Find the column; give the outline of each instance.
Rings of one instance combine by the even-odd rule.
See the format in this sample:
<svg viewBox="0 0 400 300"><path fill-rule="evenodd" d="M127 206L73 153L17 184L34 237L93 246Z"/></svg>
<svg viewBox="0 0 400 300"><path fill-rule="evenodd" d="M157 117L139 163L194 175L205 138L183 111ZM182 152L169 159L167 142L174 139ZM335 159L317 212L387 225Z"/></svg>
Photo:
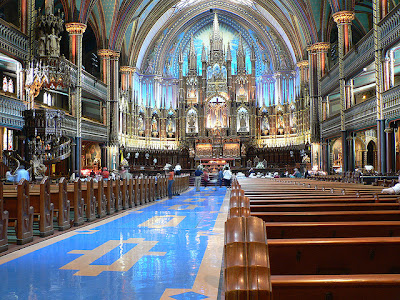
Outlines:
<svg viewBox="0 0 400 300"><path fill-rule="evenodd" d="M385 129L386 137L386 155L387 171L388 173L392 173L396 172L396 168L394 163L395 161L395 146L394 133L394 129L389 127Z"/></svg>
<svg viewBox="0 0 400 300"><path fill-rule="evenodd" d="M106 118L105 119L105 123L107 127L107 138L106 145L104 166L107 166L111 170L111 160L109 148L108 149L110 139L111 119L111 107L110 103L111 93L111 79L110 68L111 64L110 59L113 51L108 49L102 49L97 51L100 58L101 71L102 77L103 82L107 85L107 95L105 111Z"/></svg>
<svg viewBox="0 0 400 300"><path fill-rule="evenodd" d="M65 25L70 38L70 52L74 54L71 56L72 62L77 65L77 72L76 95L75 103L76 115L76 142L75 171L80 175L81 169L81 162L82 134L81 130L82 108L82 101L81 97L82 91L82 36L86 29L86 25L81 23L67 23Z"/></svg>
<svg viewBox="0 0 400 300"><path fill-rule="evenodd" d="M318 76L317 72L318 68L317 57L315 49L312 45L306 50L308 51L309 71L309 86L310 108L310 125L311 141L312 143L319 142L319 132L318 111L318 84L317 80ZM314 160L311 158L312 162Z"/></svg>
<svg viewBox="0 0 400 300"><path fill-rule="evenodd" d="M381 34L381 29L379 25L381 18L381 12L384 12L381 8L385 5L382 5L383 0L373 0L373 32L374 36L375 70L376 94L377 128L378 149L377 158L378 165L377 168L382 174L386 173L386 157L385 126L385 122L383 114L383 103L382 99L383 85L382 55Z"/></svg>
<svg viewBox="0 0 400 300"><path fill-rule="evenodd" d="M348 52L351 46L351 23L355 16L355 13L351 11L341 11L332 15L334 20L337 24L338 29L339 61L339 74L340 88L341 110L340 114L341 120L342 151L343 159L342 168L343 172L348 171L348 152L346 140L347 136L345 125L346 96L345 91L344 55Z"/></svg>

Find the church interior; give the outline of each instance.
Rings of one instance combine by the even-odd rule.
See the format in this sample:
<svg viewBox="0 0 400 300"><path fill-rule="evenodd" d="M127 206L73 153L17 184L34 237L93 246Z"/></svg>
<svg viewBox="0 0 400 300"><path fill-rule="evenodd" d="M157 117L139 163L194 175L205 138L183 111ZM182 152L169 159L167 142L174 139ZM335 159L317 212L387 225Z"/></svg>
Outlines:
<svg viewBox="0 0 400 300"><path fill-rule="evenodd" d="M400 218L396 185L400 179L400 24L400 0L134 0L70 0L2 0L0 4L0 145L0 269L5 278L0 281L0 299L227 299L400 299L400 262L395 251L400 245ZM200 192L195 185L195 170L202 170Z"/></svg>

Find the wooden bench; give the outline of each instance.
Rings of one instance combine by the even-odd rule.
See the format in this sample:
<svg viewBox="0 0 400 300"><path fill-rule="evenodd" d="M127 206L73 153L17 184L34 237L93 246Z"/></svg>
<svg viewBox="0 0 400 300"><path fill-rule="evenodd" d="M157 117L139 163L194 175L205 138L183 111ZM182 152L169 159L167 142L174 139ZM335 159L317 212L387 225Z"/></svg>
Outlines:
<svg viewBox="0 0 400 300"><path fill-rule="evenodd" d="M122 193L121 188L120 179L117 179L113 181L113 190L115 198L115 211L119 211L123 209L123 204Z"/></svg>
<svg viewBox="0 0 400 300"><path fill-rule="evenodd" d="M385 237L400 236L400 221L354 221L350 222L274 222L266 223L267 229L267 234L269 239L309 238L336 238L365 237Z"/></svg>
<svg viewBox="0 0 400 300"><path fill-rule="evenodd" d="M93 188L97 203L97 216L98 218L102 218L106 216L107 214L107 199L106 194L104 188L104 182L102 178L100 178L97 183L94 183Z"/></svg>
<svg viewBox="0 0 400 300"><path fill-rule="evenodd" d="M353 300L360 299L364 300L391 299L399 299L400 291L400 274L351 274L349 275L271 275L272 288L274 300L321 299L326 300L333 299L348 300Z"/></svg>
<svg viewBox="0 0 400 300"><path fill-rule="evenodd" d="M104 189L107 201L107 205L106 210L108 215L114 214L116 205L115 203L116 201L114 193L113 185L113 181L110 177L104 184L105 184L105 188Z"/></svg>
<svg viewBox="0 0 400 300"><path fill-rule="evenodd" d="M84 206L84 200L82 197L82 183L80 179L76 178L73 184L68 184L67 190L68 192L68 199L70 199L71 209L73 213L73 220L74 226L79 226L83 224L84 222L84 215L85 211Z"/></svg>
<svg viewBox="0 0 400 300"><path fill-rule="evenodd" d="M388 210L383 210L381 211L332 211L324 212L326 211L304 212L255 212L251 214L254 216L259 217L266 222L326 222L349 221L400 221L400 211Z"/></svg>
<svg viewBox="0 0 400 300"><path fill-rule="evenodd" d="M341 238L319 239L312 238L302 239L268 239L268 243L271 268L271 274L278 275L288 275L292 274L301 275L312 275L310 274L325 275L366 274L400 274L400 237L370 237L356 238Z"/></svg>
<svg viewBox="0 0 400 300"><path fill-rule="evenodd" d="M4 204L3 197L3 185L0 181L0 252L5 251L8 249L8 237L7 233L8 229L8 218L9 214L8 211L4 211L3 208L3 202Z"/></svg>
<svg viewBox="0 0 400 300"><path fill-rule="evenodd" d="M9 218L8 227L15 228L15 231L17 244L25 244L31 242L33 239L33 228L34 208L30 205L29 186L29 182L24 179L20 179L22 180L17 184L17 191L12 193L3 191L3 198L4 210L7 210L9 214Z"/></svg>
<svg viewBox="0 0 400 300"><path fill-rule="evenodd" d="M34 209L35 219L39 224L39 233L41 237L45 237L54 234L53 219L54 209L54 205L51 200L50 183L49 177L45 176L40 183L39 190L32 188L30 191L30 204Z"/></svg>

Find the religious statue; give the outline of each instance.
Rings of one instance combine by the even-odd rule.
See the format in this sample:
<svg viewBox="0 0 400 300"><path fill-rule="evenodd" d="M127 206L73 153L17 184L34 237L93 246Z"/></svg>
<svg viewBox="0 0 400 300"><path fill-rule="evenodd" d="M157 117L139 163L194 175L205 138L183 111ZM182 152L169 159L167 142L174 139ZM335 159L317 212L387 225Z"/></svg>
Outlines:
<svg viewBox="0 0 400 300"><path fill-rule="evenodd" d="M8 91L8 81L5 75L3 78L3 91L6 92Z"/></svg>
<svg viewBox="0 0 400 300"><path fill-rule="evenodd" d="M188 123L188 127L192 129L196 128L195 127L195 117L194 115L190 115L189 118Z"/></svg>
<svg viewBox="0 0 400 300"><path fill-rule="evenodd" d="M241 146L241 156L246 156L246 148L244 144Z"/></svg>
<svg viewBox="0 0 400 300"><path fill-rule="evenodd" d="M10 93L14 93L14 89L13 80L10 78L8 82L8 92Z"/></svg>
<svg viewBox="0 0 400 300"><path fill-rule="evenodd" d="M155 117L153 117L152 120L152 132L157 132L158 130L157 121Z"/></svg>
<svg viewBox="0 0 400 300"><path fill-rule="evenodd" d="M172 132L173 132L172 120L169 119L168 121L167 128L167 132L171 133Z"/></svg>
<svg viewBox="0 0 400 300"><path fill-rule="evenodd" d="M143 119L141 115L138 120L138 127L137 127L139 131L143 130Z"/></svg>
<svg viewBox="0 0 400 300"><path fill-rule="evenodd" d="M247 128L246 123L245 117L243 113L240 118L240 131L246 131Z"/></svg>
<svg viewBox="0 0 400 300"><path fill-rule="evenodd" d="M55 35L55 31L54 28L52 28L52 32L49 36L48 34L47 47L47 54L50 56L54 57L58 57L60 53L60 47L59 43L61 39L61 37L57 37L59 36Z"/></svg>
<svg viewBox="0 0 400 300"><path fill-rule="evenodd" d="M39 39L38 51L38 55L41 56L45 56L46 54L46 37L43 35L41 35Z"/></svg>
<svg viewBox="0 0 400 300"><path fill-rule="evenodd" d="M45 171L46 173L47 167L42 163L44 162L40 159L39 159L37 155L33 155L32 159L30 162L30 163L32 167L32 171L36 178L43 178L44 175L45 177Z"/></svg>

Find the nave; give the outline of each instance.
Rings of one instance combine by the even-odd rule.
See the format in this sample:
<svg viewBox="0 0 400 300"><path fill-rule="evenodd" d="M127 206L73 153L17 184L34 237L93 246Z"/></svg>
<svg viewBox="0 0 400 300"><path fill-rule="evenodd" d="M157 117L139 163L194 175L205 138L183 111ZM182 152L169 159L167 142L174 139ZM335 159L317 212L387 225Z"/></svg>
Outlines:
<svg viewBox="0 0 400 300"><path fill-rule="evenodd" d="M224 223L227 217L227 200L225 187L216 190L212 186L197 192L192 189L172 199L164 199L132 209L106 219L46 240L0 257L0 271L2 278L0 285L1 299L179 299L216 299L220 297L220 282L224 236L223 238Z"/></svg>

